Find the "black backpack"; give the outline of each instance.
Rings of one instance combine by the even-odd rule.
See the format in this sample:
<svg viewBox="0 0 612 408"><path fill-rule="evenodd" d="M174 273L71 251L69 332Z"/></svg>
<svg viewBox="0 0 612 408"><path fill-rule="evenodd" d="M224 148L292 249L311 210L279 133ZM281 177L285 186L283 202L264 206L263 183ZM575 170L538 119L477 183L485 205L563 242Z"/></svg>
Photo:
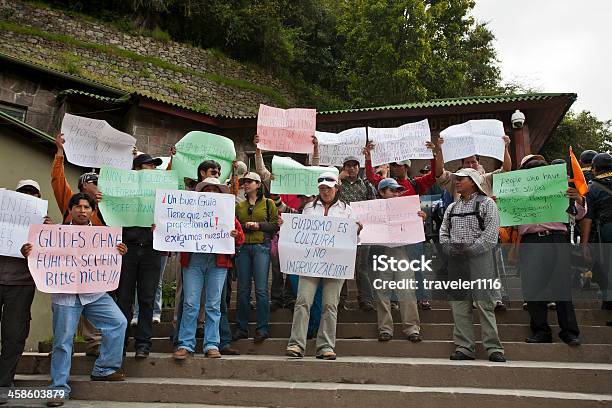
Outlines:
<svg viewBox="0 0 612 408"><path fill-rule="evenodd" d="M474 211L469 212L465 213L461 213L455 214L454 209L455 205L451 205L449 208L449 231L452 227L452 218L457 217L476 216L479 224L479 228L483 231L485 230L484 220L480 212L480 206L483 201L488 197L480 194L476 198L476 202L475 206Z"/></svg>

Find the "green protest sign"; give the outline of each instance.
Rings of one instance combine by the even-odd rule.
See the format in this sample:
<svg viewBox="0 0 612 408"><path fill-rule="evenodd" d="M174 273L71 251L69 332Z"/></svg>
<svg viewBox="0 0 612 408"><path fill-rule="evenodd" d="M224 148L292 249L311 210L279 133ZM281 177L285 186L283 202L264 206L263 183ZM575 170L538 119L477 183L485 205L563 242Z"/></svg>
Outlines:
<svg viewBox="0 0 612 408"><path fill-rule="evenodd" d="M333 167L305 166L288 157L274 156L272 162L272 172L274 176L271 185L271 193L276 194L287 194L318 195L318 179L321 173L327 172L331 172L337 175L339 174L338 168Z"/></svg>
<svg viewBox="0 0 612 408"><path fill-rule="evenodd" d="M232 162L236 157L236 153L233 141L231 139L211 133L199 131L191 131L184 136L176 145L176 154L172 160L172 170L176 172L178 177L179 182L182 186L184 177L187 177L198 180L197 170L198 166L205 160L215 160L221 164L221 174L219 178L221 182L225 182L231 173Z"/></svg>
<svg viewBox="0 0 612 408"><path fill-rule="evenodd" d="M569 204L568 199L565 194L568 187L567 172L564 164L549 166L544 166L531 169L494 174L493 179L493 193L496 197L496 201L499 209L501 226L508 226L549 222L568 222L568 217L566 210Z"/></svg>
<svg viewBox="0 0 612 408"><path fill-rule="evenodd" d="M100 173L98 184L99 191L103 192L103 197L99 204L99 207L107 226L132 226L149 227L153 224L156 189L179 189L176 171L148 170L133 171L108 167L102 167Z"/></svg>

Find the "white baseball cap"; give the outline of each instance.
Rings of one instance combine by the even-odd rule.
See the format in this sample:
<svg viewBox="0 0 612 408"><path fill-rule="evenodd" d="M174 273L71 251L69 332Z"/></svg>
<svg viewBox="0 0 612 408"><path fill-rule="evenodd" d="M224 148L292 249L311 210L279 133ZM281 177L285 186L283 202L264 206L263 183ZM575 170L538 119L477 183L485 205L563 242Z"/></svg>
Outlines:
<svg viewBox="0 0 612 408"><path fill-rule="evenodd" d="M323 172L318 178L318 187L319 187L323 185L332 188L338 185L338 177L335 173L329 172Z"/></svg>

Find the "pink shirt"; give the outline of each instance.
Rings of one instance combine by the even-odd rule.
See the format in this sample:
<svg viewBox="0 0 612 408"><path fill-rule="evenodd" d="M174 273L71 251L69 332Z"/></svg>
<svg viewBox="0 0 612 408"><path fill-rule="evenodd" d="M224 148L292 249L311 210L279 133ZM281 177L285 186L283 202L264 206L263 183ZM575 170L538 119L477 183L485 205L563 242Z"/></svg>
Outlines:
<svg viewBox="0 0 612 408"><path fill-rule="evenodd" d="M551 223L528 224L518 226L519 235L522 235L547 231L567 231L567 227L564 223L556 222L549 222ZM586 213L585 207L576 202L576 206L577 212L576 219L582 219Z"/></svg>

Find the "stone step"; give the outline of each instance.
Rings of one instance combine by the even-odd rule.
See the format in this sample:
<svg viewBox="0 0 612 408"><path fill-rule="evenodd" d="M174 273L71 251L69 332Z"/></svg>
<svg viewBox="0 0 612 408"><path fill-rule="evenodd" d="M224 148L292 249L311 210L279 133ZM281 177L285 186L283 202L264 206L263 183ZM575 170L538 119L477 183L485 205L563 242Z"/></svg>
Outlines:
<svg viewBox="0 0 612 408"><path fill-rule="evenodd" d="M158 378L128 378L126 382L108 383L90 381L88 376L71 376L71 384L73 388L71 398L77 399L112 401L167 402L244 405L249 406L289 406L297 408L311 408L322 404L326 407L350 408L376 406L405 406L409 400L411 406L421 405L434 408L447 408L455 404L502 408L555 406L561 408L580 408L601 407L612 402L611 395L533 390L469 388L465 387L421 387L380 384L361 384L306 382L241 380L232 379ZM43 387L49 384L49 377L45 375L20 376L16 380L17 386Z"/></svg>
<svg viewBox="0 0 612 408"><path fill-rule="evenodd" d="M196 404L183 403L135 402L120 402L84 400L68 400L64 402L63 408L97 408L101 407L108 408L248 408L244 406L224 405ZM44 405L42 400L11 400L3 407L20 408L40 408Z"/></svg>
<svg viewBox="0 0 612 408"><path fill-rule="evenodd" d="M612 311L605 310L583 309L576 309L576 317L579 325L604 325L606 321L612 319ZM338 323L377 323L377 316L376 312L367 312L352 309L354 310L338 310ZM529 315L527 311L520 309L511 309L505 311L496 313L497 322L501 324L524 324L530 321ZM419 311L420 319L422 323L452 323L452 314L450 309L432 309L434 310ZM293 311L286 309L281 309L270 313L270 322L292 322ZM162 314L162 320L168 322L172 322L172 314L168 311L164 310ZM556 311L549 311L548 316L550 323L556 322ZM235 321L236 313L236 309L229 309L229 321ZM256 320L256 310L251 310L249 318L251 322ZM393 317L395 321L400 321L399 311L393 311ZM477 311L474 315L476 320L478 319Z"/></svg>
<svg viewBox="0 0 612 408"><path fill-rule="evenodd" d="M378 335L378 327L376 323L337 323L337 338L368 338L375 339ZM581 326L580 340L585 344L612 344L612 330L605 326ZM452 338L453 323L423 323L421 327L421 334L425 340L446 340ZM505 341L523 341L531 332L528 324L498 324L500 338ZM270 336L276 338L290 338L291 323L270 323ZM153 326L153 336L161 338L173 335L174 327L172 323L164 322ZM402 337L402 324L395 324L395 331L394 336L398 338ZM255 333L256 323L249 323L250 333ZM560 330L558 326L550 326L555 335ZM479 337L480 325L476 325L476 332ZM232 333L236 329L236 324L231 324Z"/></svg>
<svg viewBox="0 0 612 408"><path fill-rule="evenodd" d="M527 389L569 392L601 393L612 390L612 364L597 364L513 361L502 364L479 360L464 362L451 361L447 359L384 357L344 357L332 362L317 360L313 358L293 359L281 356L225 356L220 359L207 359L201 354L177 363L170 355L152 353L147 360L137 360L131 356L124 359L123 369L128 377L149 377L163 375L167 378L174 378L255 379L259 381L334 382L357 384L379 384L430 387L469 387L475 384L483 388L498 388L502 379L505 387L516 389ZM27 353L22 357L18 369L18 374L49 374L50 358L47 354ZM92 358L82 355L73 357L71 372L73 376L90 374L93 364Z"/></svg>
<svg viewBox="0 0 612 408"><path fill-rule="evenodd" d="M601 300L579 299L581 300L574 300L573 302L575 309L593 309L597 310L601 308ZM449 309L449 302L445 300L430 300L433 309ZM507 300L503 303L510 309L522 309L523 305L523 300ZM359 307L356 294L353 296L349 296L349 298L346 302L346 305L351 309L358 309ZM236 308L236 302L235 298L232 298L230 308ZM173 310L172 308L167 310Z"/></svg>

